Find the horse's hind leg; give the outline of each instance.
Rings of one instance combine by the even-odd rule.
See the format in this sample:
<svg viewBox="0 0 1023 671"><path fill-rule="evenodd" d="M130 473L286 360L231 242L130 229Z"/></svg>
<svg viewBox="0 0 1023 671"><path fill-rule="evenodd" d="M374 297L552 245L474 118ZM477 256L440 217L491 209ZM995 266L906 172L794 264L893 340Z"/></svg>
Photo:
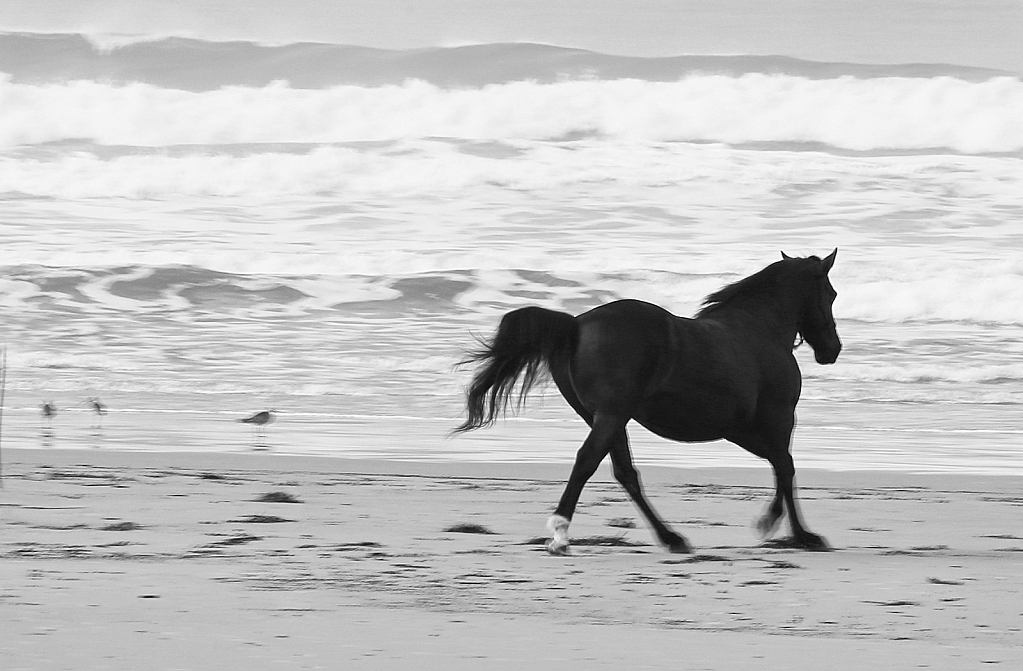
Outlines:
<svg viewBox="0 0 1023 671"><path fill-rule="evenodd" d="M563 356L553 357L549 364L549 370L552 378L563 397L576 412L592 428L594 418L593 414L585 408L575 391L571 381L568 358Z"/></svg>
<svg viewBox="0 0 1023 671"><path fill-rule="evenodd" d="M627 436L625 427L628 421L628 417L603 414L593 416L591 431L579 450L568 482L554 514L548 521L548 527L553 533L553 537L546 547L551 554L562 555L567 554L569 545L568 528L584 486L594 473L603 459L616 445L623 444L627 450Z"/></svg>
<svg viewBox="0 0 1023 671"><path fill-rule="evenodd" d="M689 553L690 549L684 537L671 530L656 513L650 505L643 493L639 474L633 463L630 449L626 437L625 441L615 444L612 448L610 454L612 461L615 478L625 489L652 527L660 542L672 553Z"/></svg>

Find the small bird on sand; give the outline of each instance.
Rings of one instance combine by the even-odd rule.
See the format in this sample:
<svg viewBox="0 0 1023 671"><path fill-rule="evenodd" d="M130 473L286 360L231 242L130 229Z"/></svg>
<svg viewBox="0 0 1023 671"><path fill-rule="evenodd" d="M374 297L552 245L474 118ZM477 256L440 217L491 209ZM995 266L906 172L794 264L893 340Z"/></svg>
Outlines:
<svg viewBox="0 0 1023 671"><path fill-rule="evenodd" d="M243 423L252 424L257 432L257 438L265 438L265 426L275 421L275 410L271 410L273 409L259 412L249 417L238 420Z"/></svg>
<svg viewBox="0 0 1023 671"><path fill-rule="evenodd" d="M106 406L95 397L90 397L84 403L96 414L96 422L92 428L99 429L102 425L102 418L106 413Z"/></svg>
<svg viewBox="0 0 1023 671"><path fill-rule="evenodd" d="M100 416L106 414L105 405L99 401L99 399L94 397L90 397L85 403L92 409L94 413Z"/></svg>
<svg viewBox="0 0 1023 671"><path fill-rule="evenodd" d="M52 434L51 429L52 418L57 414L57 407L50 401L42 403L41 410L41 414L44 424L42 428L44 436L48 437Z"/></svg>

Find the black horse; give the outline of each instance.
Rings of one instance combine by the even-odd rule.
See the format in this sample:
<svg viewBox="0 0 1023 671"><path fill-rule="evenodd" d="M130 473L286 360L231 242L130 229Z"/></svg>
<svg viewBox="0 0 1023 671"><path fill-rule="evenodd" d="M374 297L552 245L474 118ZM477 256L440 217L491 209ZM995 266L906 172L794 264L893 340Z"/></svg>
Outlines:
<svg viewBox="0 0 1023 671"><path fill-rule="evenodd" d="M568 527L583 488L606 455L610 454L614 475L652 526L660 542L672 552L689 552L688 543L660 519L644 496L629 447L626 426L633 419L657 435L677 441L698 442L725 439L770 462L775 473L776 495L756 526L765 537L774 531L787 506L795 546L827 550L827 541L803 527L794 494L794 467L789 448L801 386L801 373L792 352L797 336L812 345L817 363L832 364L842 350L831 308L837 295L828 278L838 249L824 259L788 257L707 297L695 319L678 317L655 305L635 300L619 300L576 316L537 307L520 308L505 315L494 338L462 363L481 363L467 391L467 420L454 430L459 433L489 425L506 409L518 382L520 405L546 368L562 394L591 429L576 458L567 486L548 525L554 536L547 548L554 555L568 552Z"/></svg>

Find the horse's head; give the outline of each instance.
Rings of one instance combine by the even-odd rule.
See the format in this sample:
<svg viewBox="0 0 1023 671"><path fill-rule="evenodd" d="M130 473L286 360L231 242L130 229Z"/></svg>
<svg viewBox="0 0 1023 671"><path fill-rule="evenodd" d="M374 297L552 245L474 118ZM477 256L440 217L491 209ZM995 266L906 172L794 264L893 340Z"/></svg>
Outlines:
<svg viewBox="0 0 1023 671"><path fill-rule="evenodd" d="M830 255L823 259L812 257L800 260L808 264L806 287L798 320L798 333L813 348L816 361L821 364L830 364L836 361L842 348L833 315L832 306L837 294L829 281L828 274L834 263L837 255L837 248ZM783 253L785 259L791 258Z"/></svg>

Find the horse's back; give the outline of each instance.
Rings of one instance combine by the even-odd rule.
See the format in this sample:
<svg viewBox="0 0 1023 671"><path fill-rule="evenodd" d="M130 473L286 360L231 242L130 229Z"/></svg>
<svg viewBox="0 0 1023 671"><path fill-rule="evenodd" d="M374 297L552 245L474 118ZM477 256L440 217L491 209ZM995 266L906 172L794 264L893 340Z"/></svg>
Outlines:
<svg viewBox="0 0 1023 671"><path fill-rule="evenodd" d="M614 401L615 405L631 405L648 393L669 373L677 346L673 322L678 319L665 309L643 301L628 299L602 305L578 316L578 338L575 350L568 362L573 386L588 407L595 409L603 401Z"/></svg>
<svg viewBox="0 0 1023 671"><path fill-rule="evenodd" d="M622 299L598 306L576 317L582 327L589 324L619 325L614 328L620 328L626 325L639 323L648 325L668 322L678 318L663 307L637 299Z"/></svg>
<svg viewBox="0 0 1023 671"><path fill-rule="evenodd" d="M601 305L577 317L580 341L579 350L589 349L606 351L614 355L623 354L622 349L629 347L649 353L654 349L671 348L674 338L675 322L680 319L663 308L647 302L633 299L624 299Z"/></svg>
<svg viewBox="0 0 1023 671"><path fill-rule="evenodd" d="M589 347L599 347L611 354L620 355L623 348L630 347L649 358L680 360L708 361L724 356L737 347L733 333L715 321L680 317L659 306L641 300L623 299L599 306L577 317L581 338Z"/></svg>

